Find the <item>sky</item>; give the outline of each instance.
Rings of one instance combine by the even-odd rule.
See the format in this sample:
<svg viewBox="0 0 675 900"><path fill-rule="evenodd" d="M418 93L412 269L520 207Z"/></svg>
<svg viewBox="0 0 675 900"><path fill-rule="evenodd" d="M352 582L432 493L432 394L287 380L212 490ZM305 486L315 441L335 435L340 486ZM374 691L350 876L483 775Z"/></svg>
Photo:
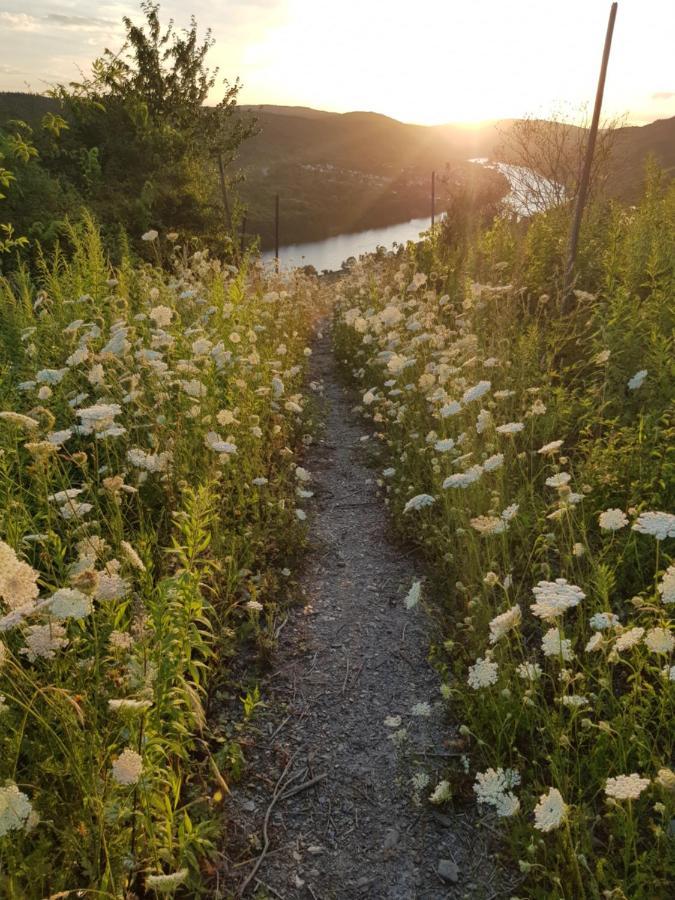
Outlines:
<svg viewBox="0 0 675 900"><path fill-rule="evenodd" d="M526 115L548 115L560 109L572 118L583 104L592 107L610 4L607 0L280 0L166 0L161 5L163 19L171 17L182 27L193 13L201 29L211 28L216 43L209 59L223 77L244 83L238 99L241 103L299 105L334 111L371 110L413 123L475 122ZM139 16L139 2L95 2L91 0L0 0L0 90L46 90L50 84L74 80L105 47L117 50L123 40L122 15ZM675 115L675 70L673 48L675 29L675 0L620 0L602 113L608 116L625 116L627 123L640 124Z"/></svg>

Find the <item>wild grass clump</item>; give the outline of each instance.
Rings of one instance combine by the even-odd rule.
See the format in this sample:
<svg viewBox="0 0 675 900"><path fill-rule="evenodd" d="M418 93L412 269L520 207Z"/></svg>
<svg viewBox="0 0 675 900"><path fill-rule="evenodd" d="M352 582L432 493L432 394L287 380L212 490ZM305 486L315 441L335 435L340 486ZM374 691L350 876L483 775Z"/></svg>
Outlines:
<svg viewBox="0 0 675 900"><path fill-rule="evenodd" d="M665 192L654 181L639 208L592 213L585 233L596 254L581 261L575 313L562 319L555 295L564 232L559 222L538 216L528 227L499 221L472 246L464 269L448 268L432 241L397 256L361 263L341 286L335 325L337 348L347 370L363 391L363 411L372 421L381 446L383 488L397 527L417 542L434 566L444 632L432 651L444 679L443 695L473 757L471 778L460 765L448 774L456 800L471 795L488 815L507 826L523 876L522 897L667 897L673 876L672 823L675 810L675 773L672 769L675 591L672 436L672 299L675 286L675 186Z"/></svg>
<svg viewBox="0 0 675 900"><path fill-rule="evenodd" d="M302 511L296 508L296 455L309 421L302 389L315 280L270 276L253 262L235 270L148 232L145 237L175 274L151 266L108 268L94 223L71 229L72 252L44 261L36 282L25 273L0 282L0 895L9 898L39 898L74 890L106 897L200 891L200 867L211 851L223 782L205 724L209 676L272 626L287 574L285 564L303 543Z"/></svg>

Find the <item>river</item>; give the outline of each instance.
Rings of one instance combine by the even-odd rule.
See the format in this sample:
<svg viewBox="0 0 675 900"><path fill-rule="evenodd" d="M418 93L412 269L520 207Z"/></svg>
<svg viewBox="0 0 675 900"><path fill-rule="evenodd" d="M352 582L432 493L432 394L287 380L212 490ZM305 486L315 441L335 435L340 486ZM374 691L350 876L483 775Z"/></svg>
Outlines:
<svg viewBox="0 0 675 900"><path fill-rule="evenodd" d="M380 245L390 250L394 243L403 244L410 240L417 241L421 232L430 228L430 219L426 217L392 225L351 234L343 234L320 241L297 244L280 247L279 254L282 267L289 268L296 266L312 265L319 272L326 270L339 270L343 262L350 257L357 258L361 255L373 251ZM263 251L262 258L266 263L274 260L274 250Z"/></svg>
<svg viewBox="0 0 675 900"><path fill-rule="evenodd" d="M393 245L419 240L420 233L430 228L430 217L412 219L405 222L355 233L348 233L318 241L280 247L280 263L283 268L311 265L319 272L339 270L346 259L375 251L379 245L391 250ZM519 215L527 215L533 211L533 204L528 210L523 202L527 203L527 194L536 194L542 208L555 202L556 195L555 186L540 177L531 178L530 170L523 167L488 161L487 157L468 160L477 164L496 169L508 178L512 189L511 193L504 198L505 205ZM263 262L274 261L274 250L268 250L262 253ZM442 219L439 213L437 220Z"/></svg>

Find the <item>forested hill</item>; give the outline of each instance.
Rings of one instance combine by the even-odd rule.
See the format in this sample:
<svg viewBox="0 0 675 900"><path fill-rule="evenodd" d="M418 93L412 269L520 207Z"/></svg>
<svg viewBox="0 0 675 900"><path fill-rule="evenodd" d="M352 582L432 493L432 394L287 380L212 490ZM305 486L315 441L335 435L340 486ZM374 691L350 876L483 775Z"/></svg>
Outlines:
<svg viewBox="0 0 675 900"><path fill-rule="evenodd" d="M455 125L425 126L407 124L374 112L333 113L304 107L264 106L239 106L239 116L257 119L258 133L243 143L229 173L237 183L233 192L241 198L247 210L247 233L261 235L263 247L272 246L275 193L281 197L281 243L290 243L321 239L331 235L382 226L430 214L430 171L438 171L437 210L443 210L447 193L443 180L466 196L475 196L486 209L508 190L505 178L467 163L473 157L498 157L513 121L489 122L473 127ZM608 185L611 195L632 203L641 195L645 160L652 153L668 175L675 171L675 117L644 126L618 128ZM19 118L36 127L46 111L56 111L56 101L39 95L0 92L0 128L8 119ZM217 196L217 180L213 172L213 193Z"/></svg>

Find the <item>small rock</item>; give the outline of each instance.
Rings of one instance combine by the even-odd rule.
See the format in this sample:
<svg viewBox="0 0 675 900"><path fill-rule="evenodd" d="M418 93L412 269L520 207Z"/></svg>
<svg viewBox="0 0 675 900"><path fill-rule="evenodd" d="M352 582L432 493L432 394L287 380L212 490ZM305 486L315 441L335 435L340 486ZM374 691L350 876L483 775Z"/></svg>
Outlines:
<svg viewBox="0 0 675 900"><path fill-rule="evenodd" d="M400 839L400 835L399 831L395 828L389 828L385 834L383 845L384 851L392 849L397 845Z"/></svg>
<svg viewBox="0 0 675 900"><path fill-rule="evenodd" d="M323 848L318 845L311 845L307 847L307 852L313 855L317 855L323 853Z"/></svg>
<svg viewBox="0 0 675 900"><path fill-rule="evenodd" d="M444 859L440 859L438 863L437 871L439 875L444 881L455 884L459 882L459 872L457 864L452 860Z"/></svg>

